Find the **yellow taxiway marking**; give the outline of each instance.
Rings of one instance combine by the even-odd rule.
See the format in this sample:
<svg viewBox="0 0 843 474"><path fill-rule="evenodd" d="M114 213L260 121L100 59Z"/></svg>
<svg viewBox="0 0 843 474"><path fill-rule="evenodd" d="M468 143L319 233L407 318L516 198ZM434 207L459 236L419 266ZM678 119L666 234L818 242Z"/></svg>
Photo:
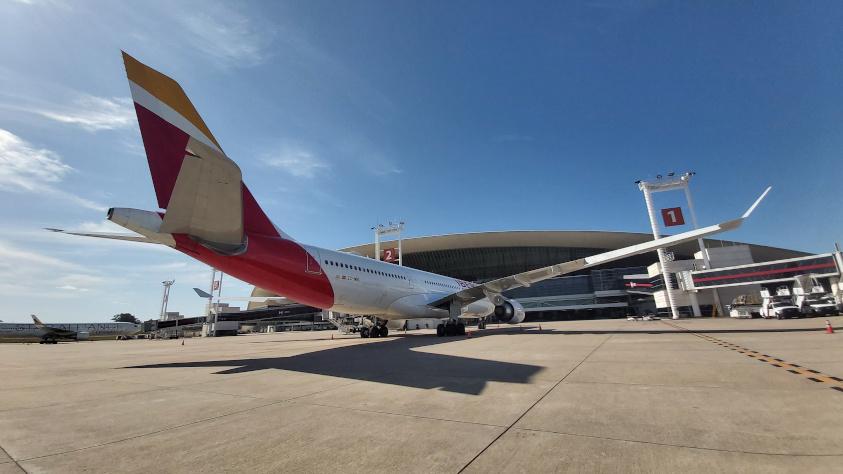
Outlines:
<svg viewBox="0 0 843 474"><path fill-rule="evenodd" d="M724 348L732 350L759 361L764 362L776 367L784 369L793 374L800 375L814 382L828 384L830 388L843 393L843 379L833 376L828 375L812 369L808 369L801 366L770 355L761 353L745 347L725 341L703 333L698 333L666 321L661 321L670 326L687 332Z"/></svg>

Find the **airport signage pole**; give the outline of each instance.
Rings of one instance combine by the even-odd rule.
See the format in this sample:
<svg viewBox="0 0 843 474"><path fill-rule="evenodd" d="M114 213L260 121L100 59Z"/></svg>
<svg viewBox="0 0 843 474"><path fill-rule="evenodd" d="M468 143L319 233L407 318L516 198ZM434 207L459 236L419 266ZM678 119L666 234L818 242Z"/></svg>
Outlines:
<svg viewBox="0 0 843 474"><path fill-rule="evenodd" d="M671 313L672 320L679 319L678 312L674 300L671 275L666 265L667 259L663 248L659 248L657 251L658 258L662 273L666 296ZM660 233L651 194L650 184L644 181L638 181L639 189L643 192L654 239L660 239Z"/></svg>
<svg viewBox="0 0 843 474"><path fill-rule="evenodd" d="M652 193L679 189L683 189L691 219L692 224L695 229L699 229L693 202L689 187L690 178L697 173L692 172L687 172L675 178L675 173L669 173L667 179L662 179L662 175L657 175L657 180L653 182L649 182L641 180L635 182L644 193L652 228L653 228L654 236L658 235L658 224L655 219L655 211L652 204ZM706 269L711 269L710 257L702 238L697 238L698 242ZM690 291L689 296L694 312L694 316L700 316L696 293ZM721 310L719 295L715 289L713 295L714 305L719 313ZM668 301L672 300L672 289L668 289ZM662 252L660 252L660 265L664 266L661 260ZM665 276L668 273L663 272Z"/></svg>
<svg viewBox="0 0 843 474"><path fill-rule="evenodd" d="M166 318L166 314L168 303L168 297L170 288L173 284L175 280L171 280L162 282L163 288L163 293L161 307L161 311L159 317L160 320L164 320Z"/></svg>
<svg viewBox="0 0 843 474"><path fill-rule="evenodd" d="M371 229L375 231L375 260L381 260L380 251L380 237L386 235L398 234L398 265L403 266L402 251L402 242L401 233L404 229L404 222L402 221L396 224L391 222L386 226L379 224Z"/></svg>

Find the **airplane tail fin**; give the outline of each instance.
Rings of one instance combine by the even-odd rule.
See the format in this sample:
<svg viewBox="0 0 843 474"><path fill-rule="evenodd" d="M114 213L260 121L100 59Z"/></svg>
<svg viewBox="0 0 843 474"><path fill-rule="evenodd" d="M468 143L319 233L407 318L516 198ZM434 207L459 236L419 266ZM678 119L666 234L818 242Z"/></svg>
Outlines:
<svg viewBox="0 0 843 474"><path fill-rule="evenodd" d="M36 327L41 328L45 326L45 325L36 315L32 314L31 316Z"/></svg>
<svg viewBox="0 0 843 474"><path fill-rule="evenodd" d="M159 232L188 234L219 249L233 249L244 244L247 233L277 236L281 234L268 218L242 181L240 169L223 151L220 145L180 85L174 80L123 52L123 58L159 207L166 210Z"/></svg>

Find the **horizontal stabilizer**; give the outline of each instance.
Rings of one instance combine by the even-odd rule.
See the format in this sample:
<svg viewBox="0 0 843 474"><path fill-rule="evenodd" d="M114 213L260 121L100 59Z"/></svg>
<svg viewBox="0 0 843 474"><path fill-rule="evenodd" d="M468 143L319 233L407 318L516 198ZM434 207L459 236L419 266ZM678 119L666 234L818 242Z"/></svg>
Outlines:
<svg viewBox="0 0 843 474"><path fill-rule="evenodd" d="M108 233L94 232L70 231L53 228L44 228L48 231L70 235L82 236L116 240L150 243L156 244L158 243L146 237L137 234L127 233Z"/></svg>
<svg viewBox="0 0 843 474"><path fill-rule="evenodd" d="M235 301L244 301L260 303L272 302L280 304L285 303L292 303L293 301L287 298L278 296L248 297L239 297L235 296L229 297L228 296L223 299ZM199 297L206 299L213 297L208 293L198 288L193 288L193 289Z"/></svg>

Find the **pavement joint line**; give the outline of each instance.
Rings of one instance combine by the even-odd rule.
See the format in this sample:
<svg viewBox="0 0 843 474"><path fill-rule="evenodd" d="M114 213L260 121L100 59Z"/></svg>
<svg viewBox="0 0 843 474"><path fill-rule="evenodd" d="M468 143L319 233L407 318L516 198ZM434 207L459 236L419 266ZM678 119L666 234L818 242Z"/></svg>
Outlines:
<svg viewBox="0 0 843 474"><path fill-rule="evenodd" d="M843 453L804 454L796 453L780 453L753 451L722 449L724 448L715 448L676 444L658 442L654 441L638 440L600 436L576 433L561 432L557 431L526 428L515 428L515 430L542 433L547 433L559 435L623 442L689 449L730 453L754 455L800 457L843 457Z"/></svg>
<svg viewBox="0 0 843 474"><path fill-rule="evenodd" d="M359 383L363 381L355 381L338 387L335 387L281 400L277 400L264 404L210 417L205 418L182 424L168 427L115 440L108 441L78 448L68 450L61 452L53 453L17 460L12 459L17 463L23 462L82 451L107 446L145 437L194 425L252 411L263 408L291 402L299 398L323 393L334 389Z"/></svg>
<svg viewBox="0 0 843 474"><path fill-rule="evenodd" d="M804 368L796 364L790 363L782 359L766 355L769 359L760 358L754 355L761 353L739 346L735 346L741 349L731 349L747 356L766 363L775 367L786 369L790 373L803 376L812 381L827 384L832 388L840 387L839 391L843 392L843 379L825 374L817 370ZM698 333L666 321L661 322L673 327L682 329L696 336L712 342L721 341L711 336Z"/></svg>
<svg viewBox="0 0 843 474"><path fill-rule="evenodd" d="M581 366L584 362L614 336L610 334L596 346L575 366L553 385L532 404L505 429L481 450L458 471L458 474L463 472L476 460L494 444L508 432L536 406L548 395L562 383L569 376Z"/></svg>
<svg viewBox="0 0 843 474"><path fill-rule="evenodd" d="M302 400L295 400L290 403L296 404L323 407L355 411L366 413L372 413L411 418L456 423L499 428L505 428L505 425L494 424L452 419L401 413L362 408L358 408L313 402L310 402Z"/></svg>
<svg viewBox="0 0 843 474"><path fill-rule="evenodd" d="M21 466L18 461L13 458L1 445L0 447L0 452L1 452L7 456L10 460L11 461L0 463L1 464L9 464L14 463L22 472L27 473L29 472Z"/></svg>

